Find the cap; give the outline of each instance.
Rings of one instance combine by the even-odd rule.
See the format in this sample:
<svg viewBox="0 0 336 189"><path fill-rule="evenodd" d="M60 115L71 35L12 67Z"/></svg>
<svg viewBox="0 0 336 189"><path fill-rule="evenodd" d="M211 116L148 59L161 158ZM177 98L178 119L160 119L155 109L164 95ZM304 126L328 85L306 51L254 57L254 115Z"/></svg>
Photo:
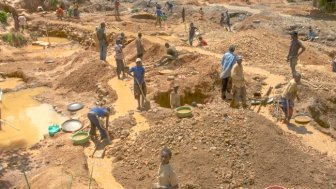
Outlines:
<svg viewBox="0 0 336 189"><path fill-rule="evenodd" d="M137 62L141 62L142 61L141 58L137 58L136 61Z"/></svg>

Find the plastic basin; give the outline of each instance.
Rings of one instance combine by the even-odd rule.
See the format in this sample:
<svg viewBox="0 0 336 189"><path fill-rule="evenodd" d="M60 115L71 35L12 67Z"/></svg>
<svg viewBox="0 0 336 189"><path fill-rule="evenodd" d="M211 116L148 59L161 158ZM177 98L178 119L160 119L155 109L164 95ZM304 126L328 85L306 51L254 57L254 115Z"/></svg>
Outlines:
<svg viewBox="0 0 336 189"><path fill-rule="evenodd" d="M270 186L266 188L264 189L286 189L286 188L279 186Z"/></svg>
<svg viewBox="0 0 336 189"><path fill-rule="evenodd" d="M60 126L56 124L52 125L48 127L49 136L53 136L58 132L60 131Z"/></svg>
<svg viewBox="0 0 336 189"><path fill-rule="evenodd" d="M73 142L73 143L78 145L87 143L89 140L89 133L88 133L84 131L80 131L80 132L74 134L71 139Z"/></svg>
<svg viewBox="0 0 336 189"><path fill-rule="evenodd" d="M311 121L311 117L310 117L306 115L296 115L298 116L294 116L296 117L294 118L296 123L302 124L306 124L310 122Z"/></svg>
<svg viewBox="0 0 336 189"><path fill-rule="evenodd" d="M188 106L182 106L175 109L175 110L177 114L178 117L183 118L192 116L192 108Z"/></svg>

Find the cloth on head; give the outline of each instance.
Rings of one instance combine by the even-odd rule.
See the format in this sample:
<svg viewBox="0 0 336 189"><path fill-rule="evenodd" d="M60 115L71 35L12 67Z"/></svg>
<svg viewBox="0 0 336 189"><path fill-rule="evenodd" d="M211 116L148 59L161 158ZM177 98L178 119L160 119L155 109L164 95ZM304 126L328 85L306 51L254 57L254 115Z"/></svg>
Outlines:
<svg viewBox="0 0 336 189"><path fill-rule="evenodd" d="M238 88L246 86L245 85L245 81L244 77L243 68L242 64L235 64L232 69L231 77L232 79L232 86L234 87L238 87Z"/></svg>

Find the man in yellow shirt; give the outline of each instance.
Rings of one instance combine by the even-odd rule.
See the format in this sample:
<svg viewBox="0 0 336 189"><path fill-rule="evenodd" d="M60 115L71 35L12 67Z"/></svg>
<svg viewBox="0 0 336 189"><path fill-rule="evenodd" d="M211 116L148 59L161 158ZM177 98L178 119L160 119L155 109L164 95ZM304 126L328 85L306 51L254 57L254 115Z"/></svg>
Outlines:
<svg viewBox="0 0 336 189"><path fill-rule="evenodd" d="M155 183L152 189L177 189L179 188L178 184L177 177L172 167L169 162L171 158L172 154L171 150L165 147L161 152L161 162L160 167L158 171L158 183Z"/></svg>
<svg viewBox="0 0 336 189"><path fill-rule="evenodd" d="M300 82L301 78L301 74L297 72L296 72L293 79L287 84L282 94L282 108L285 114L285 118L284 123L289 124L291 118L293 114L294 102L294 101L296 97L299 101L300 100L297 93L298 93L298 88L297 86Z"/></svg>
<svg viewBox="0 0 336 189"><path fill-rule="evenodd" d="M241 97L243 108L245 108L247 107L246 100L246 92L245 81L244 77L242 61L242 57L238 56L237 59L237 64L234 65L232 69L231 77L232 79L233 95L233 99L231 103L231 107L236 108L239 106L239 101Z"/></svg>

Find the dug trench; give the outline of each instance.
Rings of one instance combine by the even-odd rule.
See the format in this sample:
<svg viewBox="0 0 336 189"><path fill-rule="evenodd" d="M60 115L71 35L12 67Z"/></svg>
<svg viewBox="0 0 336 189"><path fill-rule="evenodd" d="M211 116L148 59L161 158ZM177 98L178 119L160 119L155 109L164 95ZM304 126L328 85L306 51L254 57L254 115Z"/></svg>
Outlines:
<svg viewBox="0 0 336 189"><path fill-rule="evenodd" d="M4 69L8 70L22 67L23 72L34 79L27 83L44 84L53 90L36 96L39 101L51 104L61 113L66 115L66 105L76 101L85 102L85 109L76 115L87 125L86 112L97 100L94 94L97 83L101 83L108 92L107 105L114 105L115 112L110 123L113 140L112 144L106 148L105 159L91 158L87 155L92 153L94 146L92 142L86 146L73 146L69 140L70 134L59 134L52 138L48 137L30 148L6 151L2 151L1 187L9 187L15 185L22 189L25 185L23 177L17 177L22 170L26 171L33 188L62 188L70 185L74 188L86 188L90 182L90 174L93 170L92 188L147 188L154 180L159 161L158 159L160 150L164 145L170 147L173 152L172 164L179 177L181 188L263 188L272 184L284 185L289 188L323 188L334 187L335 171L334 167L333 148L323 152L305 141L301 135L285 130L284 125L276 125L272 117L261 116L249 110L237 109L230 109L227 102L219 100L219 87L217 63L221 55L201 49L187 48L181 42L177 43L178 48L189 53L177 63L163 68L152 68L154 61L164 53L163 43L175 37L161 38L154 36L144 35L147 50L143 62L147 70L148 98L155 101L155 95L161 96L166 105L171 82L167 76L158 73L165 69L172 70L175 79L181 85L180 93L197 99L201 96L206 96L205 106L193 109L193 118L179 119L172 110L160 107L161 103L156 104L152 101L152 110L140 113L134 112L136 104L132 99L132 80L119 81L115 77L115 68L101 64L97 58L99 54L89 47L91 43L80 43L85 46L75 46L76 51L64 57L58 58L51 64L25 64L11 56L11 60L5 58L1 61L8 63ZM263 32L250 30L241 36L241 52L246 54L246 77L249 97L256 92L262 93L270 85L276 85L272 81L274 77L281 75L286 79L285 71L272 66L267 70L272 72L272 76L264 69L252 69L266 65L274 65L274 59L262 59L254 61L252 56L267 57L266 55L242 47L251 45L260 48L259 41L272 45L269 41L264 41L257 34ZM88 38L94 29L93 24L88 26L72 23L72 31L88 33L83 38ZM125 61L132 62L135 56L134 43L130 42L125 49L128 53ZM323 88L319 93L308 92L304 94L312 98L325 97ZM329 136L322 134L318 140L329 140L325 145L331 148L334 144ZM331 105L327 108L323 105L320 109L322 115L330 112ZM303 67L298 67L308 76L316 76ZM136 33L126 33L127 38L134 38ZM114 36L118 31L113 29L109 32ZM114 66L113 58L109 57L109 63ZM222 49L216 47L215 52L224 50L225 43ZM307 107L305 101L298 106ZM70 48L71 43L60 48ZM245 40L254 36L257 40ZM319 80L333 79L328 76ZM61 21L50 21L59 25ZM285 50L280 47L280 55ZM270 57L280 57L276 53ZM311 89L310 85L302 89ZM277 40L273 35L270 40ZM313 130L313 135L320 131ZM311 64L317 64L314 59ZM233 35L231 41L236 40ZM198 90L202 92L189 92ZM57 26L55 31L60 31ZM114 41L112 36L110 43Z"/></svg>

